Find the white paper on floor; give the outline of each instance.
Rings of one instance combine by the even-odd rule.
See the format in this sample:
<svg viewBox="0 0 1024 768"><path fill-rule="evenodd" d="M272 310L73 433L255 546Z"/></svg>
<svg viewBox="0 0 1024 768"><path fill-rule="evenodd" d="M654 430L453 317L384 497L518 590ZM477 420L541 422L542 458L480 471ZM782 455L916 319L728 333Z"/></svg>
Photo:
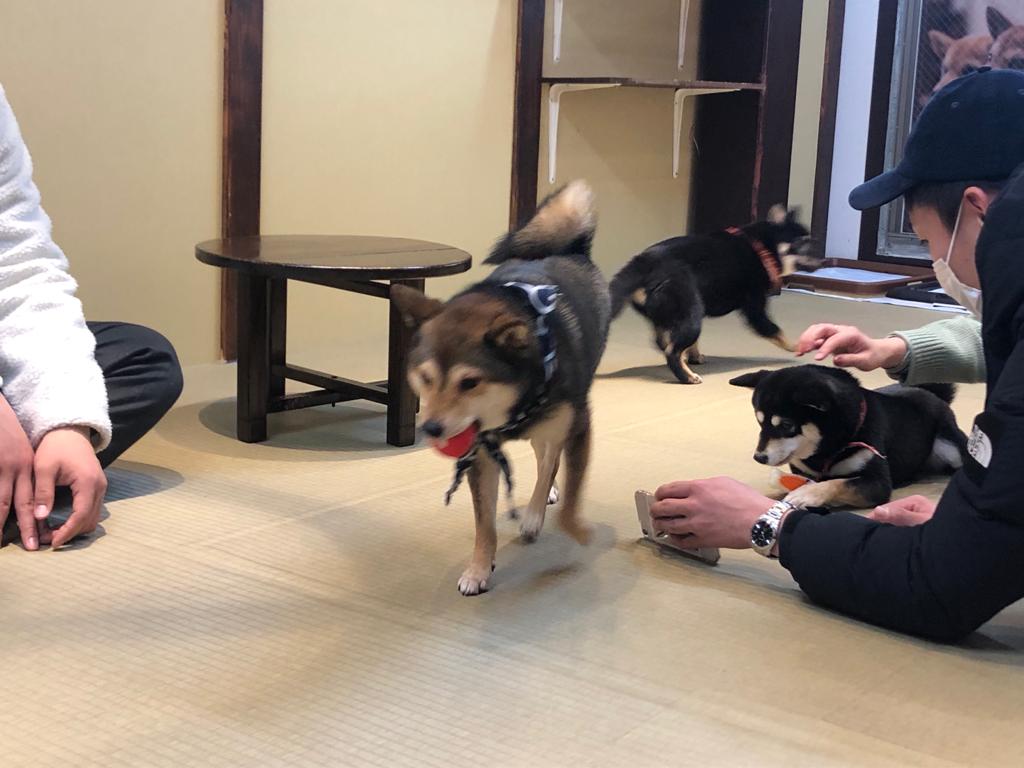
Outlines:
<svg viewBox="0 0 1024 768"><path fill-rule="evenodd" d="M863 283L876 283L909 278L907 275L903 275L879 272L855 268L837 267L826 267L813 272L799 271L794 274L798 275L840 281Z"/></svg>

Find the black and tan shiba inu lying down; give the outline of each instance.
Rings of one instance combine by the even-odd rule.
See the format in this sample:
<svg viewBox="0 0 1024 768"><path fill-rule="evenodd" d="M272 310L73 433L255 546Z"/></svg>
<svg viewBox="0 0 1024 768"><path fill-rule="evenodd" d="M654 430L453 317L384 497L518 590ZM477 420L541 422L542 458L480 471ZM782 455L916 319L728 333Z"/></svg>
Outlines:
<svg viewBox="0 0 1024 768"><path fill-rule="evenodd" d="M606 342L610 315L610 301L606 282L589 257L596 222L591 191L583 182L573 182L546 199L530 223L501 239L485 262L499 265L490 276L444 303L397 285L391 296L409 323L418 329L409 369L410 382L421 399L421 429L432 442L441 445L453 438L469 446L458 461L453 491L465 470L468 474L476 522L476 539L472 560L457 583L463 595L475 595L487 589L496 550L496 508L501 474L512 483L501 445L511 439L530 439L537 457L537 482L521 520L522 539L529 542L538 536L563 452L566 468L559 523L577 542L588 543L590 530L579 518L580 493L589 458L591 423L588 394Z"/></svg>
<svg viewBox="0 0 1024 768"><path fill-rule="evenodd" d="M797 488L784 497L797 507L872 507L890 500L893 489L915 481L928 474L951 474L962 466L967 444L950 407L956 387L942 384L915 386L892 385L876 390L864 389L856 378L845 370L814 365L800 365L773 371L763 370L734 377L729 384L754 389L752 402L761 431L754 456L757 462L775 467L788 462L794 473L817 481Z"/></svg>

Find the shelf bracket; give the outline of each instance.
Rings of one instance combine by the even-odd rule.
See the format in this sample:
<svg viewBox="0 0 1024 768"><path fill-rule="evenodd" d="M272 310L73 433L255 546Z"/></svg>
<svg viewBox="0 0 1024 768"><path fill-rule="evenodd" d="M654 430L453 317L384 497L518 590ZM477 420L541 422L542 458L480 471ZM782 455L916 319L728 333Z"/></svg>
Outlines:
<svg viewBox="0 0 1024 768"><path fill-rule="evenodd" d="M561 57L561 48L564 8L564 0L553 0L553 42L552 49L554 62L559 62ZM684 3L689 0L683 0Z"/></svg>
<svg viewBox="0 0 1024 768"><path fill-rule="evenodd" d="M554 183L556 176L557 151L559 124L560 102L563 93L574 91L594 90L618 87L620 83L555 83L550 86L548 96L548 156L549 182Z"/></svg>
<svg viewBox="0 0 1024 768"><path fill-rule="evenodd" d="M685 63L686 41L689 11L690 9L690 0L680 0L679 36L678 41L678 55L677 68L683 71ZM560 0L555 0L556 4L560 4Z"/></svg>
<svg viewBox="0 0 1024 768"><path fill-rule="evenodd" d="M686 88L675 90L674 97L673 130L673 178L678 178L679 172L681 150L680 146L685 98L710 94L737 92L740 88Z"/></svg>

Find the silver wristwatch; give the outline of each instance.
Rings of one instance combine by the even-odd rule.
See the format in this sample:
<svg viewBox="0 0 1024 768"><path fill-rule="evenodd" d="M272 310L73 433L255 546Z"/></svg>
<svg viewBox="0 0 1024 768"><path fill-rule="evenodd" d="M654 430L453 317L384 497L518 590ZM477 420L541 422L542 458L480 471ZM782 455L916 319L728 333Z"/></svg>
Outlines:
<svg viewBox="0 0 1024 768"><path fill-rule="evenodd" d="M753 524L751 531L751 545L754 551L763 556L773 558L772 551L778 538L780 524L784 516L789 512L795 509L793 505L785 501L777 501Z"/></svg>

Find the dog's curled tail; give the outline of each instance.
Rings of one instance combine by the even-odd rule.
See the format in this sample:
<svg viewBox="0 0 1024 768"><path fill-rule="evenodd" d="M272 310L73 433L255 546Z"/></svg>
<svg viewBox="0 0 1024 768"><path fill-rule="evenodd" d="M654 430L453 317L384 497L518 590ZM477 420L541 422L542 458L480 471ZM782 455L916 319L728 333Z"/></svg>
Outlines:
<svg viewBox="0 0 1024 768"><path fill-rule="evenodd" d="M947 383L931 383L925 384L913 385L917 388L930 392L948 404L952 404L956 394L957 388L955 384Z"/></svg>
<svg viewBox="0 0 1024 768"><path fill-rule="evenodd" d="M622 311L630 296L636 291L644 286L647 271L642 266L640 258L633 258L613 277L609 284L612 306L612 319L616 318Z"/></svg>
<svg viewBox="0 0 1024 768"><path fill-rule="evenodd" d="M532 219L522 227L503 236L492 250L485 263L498 264L514 259L540 259L555 255L583 255L589 259L592 241L596 226L596 216L593 191L585 182L578 180L569 183L546 198L541 204Z"/></svg>

